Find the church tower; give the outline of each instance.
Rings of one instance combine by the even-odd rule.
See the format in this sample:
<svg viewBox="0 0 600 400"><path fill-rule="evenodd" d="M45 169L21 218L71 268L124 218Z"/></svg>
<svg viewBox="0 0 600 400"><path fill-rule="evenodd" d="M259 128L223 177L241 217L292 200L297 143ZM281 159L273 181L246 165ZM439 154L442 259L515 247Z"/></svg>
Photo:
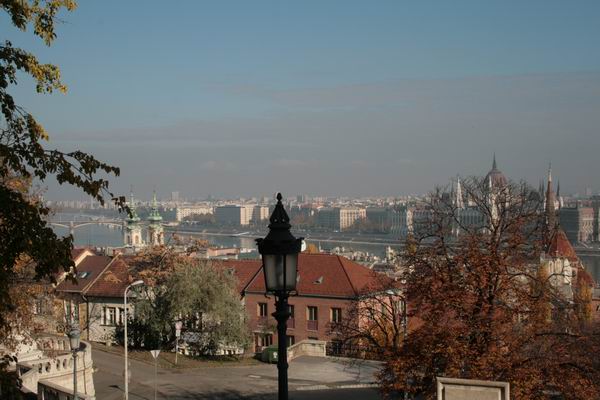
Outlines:
<svg viewBox="0 0 600 400"><path fill-rule="evenodd" d="M164 244L164 233L162 223L162 217L159 212L158 209L156 197L156 193L154 190L153 194L153 198L150 212L148 218L149 225L148 228L148 243L152 246L158 246Z"/></svg>
<svg viewBox="0 0 600 400"><path fill-rule="evenodd" d="M454 193L454 205L457 209L461 209L465 208L464 203L464 197L463 197L461 181L459 176L457 176L456 187Z"/></svg>
<svg viewBox="0 0 600 400"><path fill-rule="evenodd" d="M140 219L137 214L134 201L133 192L131 192L130 196L130 200L128 205L130 210L130 214L125 221L123 233L124 233L124 245L127 246L139 247L144 245L142 238L142 228L140 224Z"/></svg>
<svg viewBox="0 0 600 400"><path fill-rule="evenodd" d="M546 241L548 242L553 236L557 223L556 214L555 199L555 195L552 186L552 177L551 164L548 171L548 178L546 190L545 201L546 232Z"/></svg>

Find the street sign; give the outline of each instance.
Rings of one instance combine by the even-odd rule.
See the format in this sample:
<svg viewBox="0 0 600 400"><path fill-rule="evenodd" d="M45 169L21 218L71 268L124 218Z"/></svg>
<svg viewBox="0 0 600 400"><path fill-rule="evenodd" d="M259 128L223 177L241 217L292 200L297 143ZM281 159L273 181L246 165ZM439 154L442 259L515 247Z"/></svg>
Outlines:
<svg viewBox="0 0 600 400"><path fill-rule="evenodd" d="M180 321L177 321L175 324L176 332L175 330L175 335L178 339L181 335L181 329L183 325L184 324Z"/></svg>
<svg viewBox="0 0 600 400"><path fill-rule="evenodd" d="M150 351L154 359L156 359L158 356L160 352L160 350L152 350Z"/></svg>

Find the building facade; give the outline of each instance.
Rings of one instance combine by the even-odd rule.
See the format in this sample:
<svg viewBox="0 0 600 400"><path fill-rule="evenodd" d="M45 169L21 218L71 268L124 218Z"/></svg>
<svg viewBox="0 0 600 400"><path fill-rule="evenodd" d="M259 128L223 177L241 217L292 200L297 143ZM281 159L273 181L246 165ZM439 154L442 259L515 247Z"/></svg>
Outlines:
<svg viewBox="0 0 600 400"><path fill-rule="evenodd" d="M176 220L179 222L183 221L187 217L194 215L202 215L213 214L213 207L206 205L195 205L191 206L178 206L176 209Z"/></svg>
<svg viewBox="0 0 600 400"><path fill-rule="evenodd" d="M158 209L156 197L156 192L154 192L150 211L147 219L148 221L148 244L152 246L164 245L164 232L162 224L162 217L159 212Z"/></svg>
<svg viewBox="0 0 600 400"><path fill-rule="evenodd" d="M317 216L317 224L322 227L334 230L341 231L347 230L349 228L357 221L361 219L365 219L367 216L366 209L362 208L346 207L326 207L319 209Z"/></svg>
<svg viewBox="0 0 600 400"><path fill-rule="evenodd" d="M289 297L289 309L291 316L287 323L287 331L286 338L288 345L307 339L322 340L334 345L339 342L336 332L332 331L332 324L341 321L352 306L356 304L363 291L377 284L379 275L368 268L340 256L328 254L314 254L300 253L299 258L297 294ZM260 260L224 260L222 266L235 270L240 284L240 292L247 314L249 326L253 336L253 351L258 352L264 347L277 343L276 322L271 314L275 311L275 300L273 296L265 296L264 276Z"/></svg>
<svg viewBox="0 0 600 400"><path fill-rule="evenodd" d="M135 203L135 201L131 193L129 204L129 214L126 219L124 224L123 231L123 239L125 246L138 247L144 246L144 242L142 234L142 227L140 223L140 219L137 214Z"/></svg>
<svg viewBox="0 0 600 400"><path fill-rule="evenodd" d="M129 284L128 264L123 261L122 256L110 257L97 255L88 250L84 250L75 263L77 270L77 280L76 284L62 276L56 288L57 297L62 300L65 326L74 321L80 325L82 337L87 340L101 342L113 342L117 327L123 325L125 314L123 293ZM128 304L128 311L132 306Z"/></svg>
<svg viewBox="0 0 600 400"><path fill-rule="evenodd" d="M564 230L568 238L572 243L576 243L580 242L584 243L596 241L599 239L594 236L598 229L597 222L596 213L593 207L582 207L577 205L574 207L565 207L560 209L558 213L559 217L560 225Z"/></svg>

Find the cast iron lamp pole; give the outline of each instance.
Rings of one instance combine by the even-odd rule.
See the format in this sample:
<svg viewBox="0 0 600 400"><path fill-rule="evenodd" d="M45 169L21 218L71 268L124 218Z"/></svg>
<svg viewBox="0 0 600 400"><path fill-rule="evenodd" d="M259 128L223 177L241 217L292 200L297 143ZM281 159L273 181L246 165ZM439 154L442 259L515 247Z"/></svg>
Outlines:
<svg viewBox="0 0 600 400"><path fill-rule="evenodd" d="M128 345L127 326L128 320L127 313L128 315L127 302L127 293L130 288L136 286L142 285L144 283L142 280L138 280L126 287L124 294L124 361L125 363L124 367L125 385L124 383L125 388L124 392L125 396L125 400L128 400L128 383L129 379L128 372Z"/></svg>
<svg viewBox="0 0 600 400"><path fill-rule="evenodd" d="M272 316L277 320L278 359L277 363L278 373L278 400L288 400L288 395L287 330L287 320L290 315L288 308L289 293L296 290L298 255L301 250L302 238L295 238L290 231L289 218L282 204L282 195L278 192L276 206L270 218L269 232L264 239L256 239L258 250L262 257L266 290L267 294L274 294L276 299L276 309Z"/></svg>
<svg viewBox="0 0 600 400"><path fill-rule="evenodd" d="M80 331L77 325L73 324L68 334L69 339L71 351L73 356L73 388L74 400L78 400L77 389L77 365L76 363L77 353L80 347Z"/></svg>

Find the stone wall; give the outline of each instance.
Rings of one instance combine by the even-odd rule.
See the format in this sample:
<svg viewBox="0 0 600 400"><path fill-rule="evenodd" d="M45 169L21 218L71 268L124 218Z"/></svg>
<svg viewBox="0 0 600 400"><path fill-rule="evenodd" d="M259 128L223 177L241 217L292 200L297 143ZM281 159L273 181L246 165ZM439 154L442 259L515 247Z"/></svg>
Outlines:
<svg viewBox="0 0 600 400"><path fill-rule="evenodd" d="M43 353L39 358L26 361L18 362L16 367L24 388L28 391L39 394L38 389L40 383L54 387L60 387L67 393L72 392L73 384L73 357L69 349L69 338L60 336L45 336L37 339L38 346ZM92 397L96 396L93 381L93 365L90 344L81 340L81 349L78 353L77 360L77 370L78 392Z"/></svg>
<svg viewBox="0 0 600 400"><path fill-rule="evenodd" d="M437 400L510 400L510 393L509 384L505 382L488 381L464 379L437 377Z"/></svg>
<svg viewBox="0 0 600 400"><path fill-rule="evenodd" d="M318 340L303 340L287 348L288 357L288 361L291 361L295 358L302 356L307 356L326 357L326 341Z"/></svg>

